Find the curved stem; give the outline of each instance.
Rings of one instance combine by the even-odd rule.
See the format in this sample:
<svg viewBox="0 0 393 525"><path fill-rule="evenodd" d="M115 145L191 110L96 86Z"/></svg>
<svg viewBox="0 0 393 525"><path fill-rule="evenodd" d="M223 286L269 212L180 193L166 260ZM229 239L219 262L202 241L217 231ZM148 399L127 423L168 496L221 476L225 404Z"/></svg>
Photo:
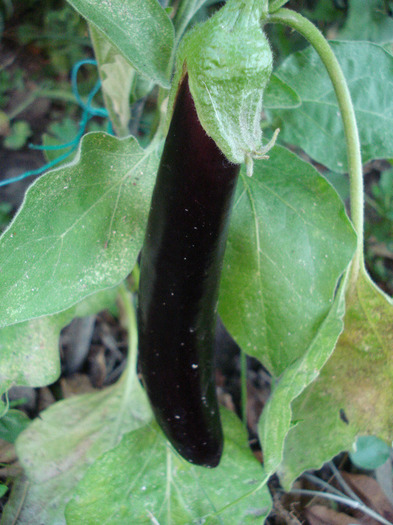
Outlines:
<svg viewBox="0 0 393 525"><path fill-rule="evenodd" d="M281 9L268 17L266 22L273 22L287 25L296 30L313 46L325 66L333 85L343 121L347 149L348 167L350 182L350 201L351 219L357 235L357 248L351 266L347 292L352 295L359 273L364 264L363 248L364 238L364 196L362 166L360 144L355 114L348 86L338 61L328 43L320 31L308 20L298 13L285 9Z"/></svg>

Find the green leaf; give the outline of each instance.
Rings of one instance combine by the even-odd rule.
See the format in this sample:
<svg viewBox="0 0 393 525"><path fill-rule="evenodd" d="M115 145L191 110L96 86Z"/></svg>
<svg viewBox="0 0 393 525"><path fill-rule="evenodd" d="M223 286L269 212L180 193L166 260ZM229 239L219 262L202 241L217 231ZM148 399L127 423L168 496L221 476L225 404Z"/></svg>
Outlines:
<svg viewBox="0 0 393 525"><path fill-rule="evenodd" d="M94 0L67 0L83 16L98 28L120 51L138 72L148 77L165 88L169 88L169 78L171 71L171 62L174 43L174 29L171 21L166 13L157 0L110 0L98 3Z"/></svg>
<svg viewBox="0 0 393 525"><path fill-rule="evenodd" d="M0 498L4 496L7 492L8 491L8 487L5 485L1 483L0 484Z"/></svg>
<svg viewBox="0 0 393 525"><path fill-rule="evenodd" d="M38 387L53 383L60 376L59 337L61 329L68 324L75 317L82 317L94 314L110 306L115 301L118 289L114 288L93 295L71 308L59 314L16 324L0 329L0 395L7 391L12 385Z"/></svg>
<svg viewBox="0 0 393 525"><path fill-rule="evenodd" d="M370 279L363 269L357 283L355 292L348 301L345 319L345 329L332 356L322 370L319 377L296 401L293 408L293 419L297 424L288 435L284 452L284 459L280 469L282 482L286 488L306 469L317 468L341 451L351 449L357 435L375 435L391 443L393 439L393 353L393 300L380 291Z"/></svg>
<svg viewBox="0 0 393 525"><path fill-rule="evenodd" d="M0 229L3 229L10 221L10 219L12 215L12 211L13 207L11 203L7 202L0 202Z"/></svg>
<svg viewBox="0 0 393 525"><path fill-rule="evenodd" d="M331 24L334 24L334 27L340 24L345 18L344 0L317 0L319 1L304 5L309 6L309 9L303 7L301 11L302 15L315 23L320 28L325 28ZM340 4L342 8L339 8Z"/></svg>
<svg viewBox="0 0 393 525"><path fill-rule="evenodd" d="M136 71L104 34L94 26L90 24L90 33L94 47L95 56L98 63L100 75L102 83L102 91L112 124L116 132L117 136L122 137L129 135L128 126L131 117L130 98L133 84L136 77Z"/></svg>
<svg viewBox="0 0 393 525"><path fill-rule="evenodd" d="M234 338L247 353L259 359L276 378L289 366L304 355L314 339L331 308L337 281L348 265L355 250L355 236L342 202L332 187L312 166L284 148L276 146L271 151L270 160L256 162L254 175L251 179L242 173L237 190L225 258L220 295L219 310L225 324Z"/></svg>
<svg viewBox="0 0 393 525"><path fill-rule="evenodd" d="M48 127L47 132L43 135L42 140L43 146L47 147L60 146L76 140L79 141L77 137L80 130L77 122L69 117L65 117L61 122L54 122ZM71 149L68 147L61 149L47 149L43 151L47 162L51 162L60 156L64 154ZM77 154L77 150L69 153L69 156L55 166L57 167L66 165L71 162Z"/></svg>
<svg viewBox="0 0 393 525"><path fill-rule="evenodd" d="M16 450L26 475L16 482L3 515L2 525L15 524L16 515L18 524L33 525L54 525L65 524L64 510L76 486L89 467L100 455L114 447L120 440L123 434L146 424L151 418L150 410L144 393L134 373L131 385L123 378L115 385L104 390L75 397L56 403L42 413L17 439Z"/></svg>
<svg viewBox="0 0 393 525"><path fill-rule="evenodd" d="M348 13L345 25L338 34L338 38L344 40L357 40L370 41L380 43L387 43L393 41L393 18L387 14L386 3L382 0L369 0L365 3L364 0L350 0Z"/></svg>
<svg viewBox="0 0 393 525"><path fill-rule="evenodd" d="M292 412L291 405L294 399L298 397L305 388L316 379L320 371L333 351L343 327L342 319L345 310L343 286L341 287L337 295L334 303L328 315L315 335L314 339L308 347L303 357L299 359L285 370L279 380L274 386L272 393L262 413L258 428L264 455L264 465L267 471L272 474L278 469L283 457L285 439L291 427ZM315 442L315 446L319 446L319 442Z"/></svg>
<svg viewBox="0 0 393 525"><path fill-rule="evenodd" d="M226 439L223 456L219 466L213 470L191 465L174 453L156 424L141 429L126 435L118 446L102 456L89 470L77 488L74 497L66 508L67 525L106 523L117 524L132 523L136 525L159 523L163 525L186 523L202 523L209 524L263 522L271 507L271 499L266 485L261 485L263 470L248 448L246 434L239 420L233 413L222 411Z"/></svg>
<svg viewBox="0 0 393 525"><path fill-rule="evenodd" d="M301 100L297 92L275 75L274 73L270 78L269 82L264 93L264 108L275 109L283 108L281 109L294 108L301 105Z"/></svg>
<svg viewBox="0 0 393 525"><path fill-rule="evenodd" d="M29 188L22 207L0 240L0 327L63 311L88 295L117 284L126 277L133 267L142 243L150 198L159 159L154 149L143 150L134 138L118 139L100 132L86 134L82 141L80 153L73 163L43 175Z"/></svg>
<svg viewBox="0 0 393 525"><path fill-rule="evenodd" d="M11 125L10 134L5 138L3 143L5 147L13 150L17 150L21 148L25 145L28 138L32 133L32 131L29 123L25 121L17 121Z"/></svg>
<svg viewBox="0 0 393 525"><path fill-rule="evenodd" d="M354 446L354 450L350 452L350 458L353 463L360 468L373 470L376 469L382 465L390 458L392 449L382 440L375 436L359 436Z"/></svg>
<svg viewBox="0 0 393 525"><path fill-rule="evenodd" d="M0 330L0 394L4 393L13 385L38 387L50 384L56 380L60 374L59 337L61 328L67 324L71 319L64 322L57 316L51 316L6 327Z"/></svg>
<svg viewBox="0 0 393 525"><path fill-rule="evenodd" d="M280 140L302 148L310 157L334 171L343 173L347 171L346 149L342 121L331 82L316 52L309 47L305 50L292 55L276 70L276 75L298 93L303 101L301 107L293 110L277 110L276 114L282 121ZM363 162L367 162L373 159L393 157L393 98L390 93L393 80L393 57L380 46L366 42L331 42L332 48L343 70L351 93L359 129Z"/></svg>
<svg viewBox="0 0 393 525"><path fill-rule="evenodd" d="M0 439L13 443L21 432L27 428L31 421L22 411L14 409L10 409L0 420Z"/></svg>
<svg viewBox="0 0 393 525"><path fill-rule="evenodd" d="M73 119L66 117L60 122L55 122L48 127L47 132L43 136L43 146L58 146L65 143L71 142L78 135L78 125ZM60 150L44 150L45 157L48 162L56 159L60 155L64 153L67 148Z"/></svg>

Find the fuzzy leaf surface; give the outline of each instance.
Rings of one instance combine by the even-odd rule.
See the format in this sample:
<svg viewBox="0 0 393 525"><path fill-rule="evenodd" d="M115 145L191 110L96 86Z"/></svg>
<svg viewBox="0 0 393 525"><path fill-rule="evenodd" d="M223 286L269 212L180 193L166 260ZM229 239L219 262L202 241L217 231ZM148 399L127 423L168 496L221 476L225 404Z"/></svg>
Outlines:
<svg viewBox="0 0 393 525"><path fill-rule="evenodd" d="M262 147L261 117L263 105L263 93L271 75L273 59L272 52L267 39L260 26L260 8L255 6L250 12L245 3L231 0L203 24L195 26L184 38L177 57L177 74L172 85L177 86L180 77L186 69L188 76L189 86L200 122L207 133L231 162L240 164L250 158L258 155Z"/></svg>
<svg viewBox="0 0 393 525"><path fill-rule="evenodd" d="M73 317L82 317L95 314L113 304L117 295L117 289L113 288L97 293L71 308L59 314L44 317L12 325L0 329L0 395L7 391L13 385L23 386L38 387L53 383L60 376L59 337L61 329L72 321Z"/></svg>
<svg viewBox="0 0 393 525"><path fill-rule="evenodd" d="M333 171L343 173L347 171L346 149L342 121L331 82L316 52L309 47L303 51L295 53L286 59L275 73L282 80L296 91L301 96L302 106L293 110L277 110L276 115L282 119L282 130L278 139L302 148L311 158L326 166ZM361 142L363 162L367 162L373 159L388 158L393 156L393 99L391 95L393 87L393 56L378 45L368 42L329 42L341 66L349 88L354 106Z"/></svg>
<svg viewBox="0 0 393 525"><path fill-rule="evenodd" d="M262 523L271 508L271 499L266 485L260 486L263 475L263 469L247 447L247 437L238 418L234 414L223 411L224 430L226 438L223 457L219 466L213 470L191 465L175 454L156 424L148 426L126 435L117 447L102 456L89 470L78 486L74 497L66 508L67 525L85 524L92 525L97 523L119 525L131 522L136 525L158 523L165 525L184 523L203 523L207 525L226 523Z"/></svg>
<svg viewBox="0 0 393 525"><path fill-rule="evenodd" d="M174 29L172 23L167 14L157 0L110 0L98 2L94 0L67 0L71 5L85 18L99 29L121 52L137 71L164 87L169 88L170 65L174 43Z"/></svg>
<svg viewBox="0 0 393 525"><path fill-rule="evenodd" d="M41 414L17 439L16 448L19 459L24 469L24 476L17 481L3 515L2 525L15 523L14 519L18 515L18 524L41 525L58 525L67 523L64 516L65 506L72 496L74 489L89 467L100 455L116 446L123 434L145 425L152 418L146 397L135 374L132 383L126 389L126 382L124 377L116 384L104 390L70 398L53 405Z"/></svg>
<svg viewBox="0 0 393 525"><path fill-rule="evenodd" d="M293 420L298 422L289 433L285 444L284 459L280 469L280 477L286 488L306 469L316 469L342 450L350 450L357 435L376 435L391 443L393 439L393 300L380 291L363 269L359 277L354 295L348 302L345 318L345 329L332 356L322 370L320 376L296 401L293 408Z"/></svg>
<svg viewBox="0 0 393 525"><path fill-rule="evenodd" d="M337 281L348 265L355 249L355 235L345 212L343 204L334 190L312 166L284 148L277 146L270 152L270 160L255 162L255 174L250 178L242 173L238 185L225 257L219 304L219 310L226 327L244 351L260 360L275 377L279 377L284 370L304 355L331 309Z"/></svg>
<svg viewBox="0 0 393 525"><path fill-rule="evenodd" d="M133 268L142 243L152 188L158 163L158 156L153 150L143 150L134 138L118 139L104 133L99 132L86 134L82 140L80 153L74 162L42 176L29 188L22 207L0 240L0 326L5 326L65 310L86 296L118 284Z"/></svg>

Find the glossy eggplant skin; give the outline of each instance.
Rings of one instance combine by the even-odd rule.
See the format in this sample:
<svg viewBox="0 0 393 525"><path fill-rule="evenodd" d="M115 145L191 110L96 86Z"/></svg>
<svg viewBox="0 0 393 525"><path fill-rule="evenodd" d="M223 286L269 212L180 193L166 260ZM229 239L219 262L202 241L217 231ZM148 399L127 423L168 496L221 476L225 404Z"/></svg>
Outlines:
<svg viewBox="0 0 393 525"><path fill-rule="evenodd" d="M145 239L141 255L138 316L139 366L143 382L157 421L173 446L189 462L207 467L217 467L222 454L223 438L214 378L214 343L219 285L230 215L240 166L229 163L212 139L207 136L199 121L186 76L180 84L153 194Z"/></svg>

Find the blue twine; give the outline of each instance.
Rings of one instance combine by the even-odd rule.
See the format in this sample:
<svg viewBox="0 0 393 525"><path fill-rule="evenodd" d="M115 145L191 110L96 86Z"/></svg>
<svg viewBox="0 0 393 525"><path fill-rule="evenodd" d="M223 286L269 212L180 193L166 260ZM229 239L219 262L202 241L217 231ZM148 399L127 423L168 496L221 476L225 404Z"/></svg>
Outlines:
<svg viewBox="0 0 393 525"><path fill-rule="evenodd" d="M0 187L22 180L30 176L39 175L63 161L77 149L78 145L86 130L87 123L91 118L96 116L105 118L109 117L106 108L100 108L92 107L93 98L97 94L101 87L101 82L99 79L90 92L86 104L82 99L79 93L77 81L77 75L81 66L86 65L97 65L97 61L90 59L86 59L78 62L74 65L71 74L71 80L72 90L78 104L82 109L82 116L79 125L79 131L73 140L60 145L46 146L29 144L30 148L36 150L51 151L69 148L69 150L55 159L47 163L43 166L34 170L29 170L15 177L0 181ZM113 135L113 129L109 120L108 132Z"/></svg>

